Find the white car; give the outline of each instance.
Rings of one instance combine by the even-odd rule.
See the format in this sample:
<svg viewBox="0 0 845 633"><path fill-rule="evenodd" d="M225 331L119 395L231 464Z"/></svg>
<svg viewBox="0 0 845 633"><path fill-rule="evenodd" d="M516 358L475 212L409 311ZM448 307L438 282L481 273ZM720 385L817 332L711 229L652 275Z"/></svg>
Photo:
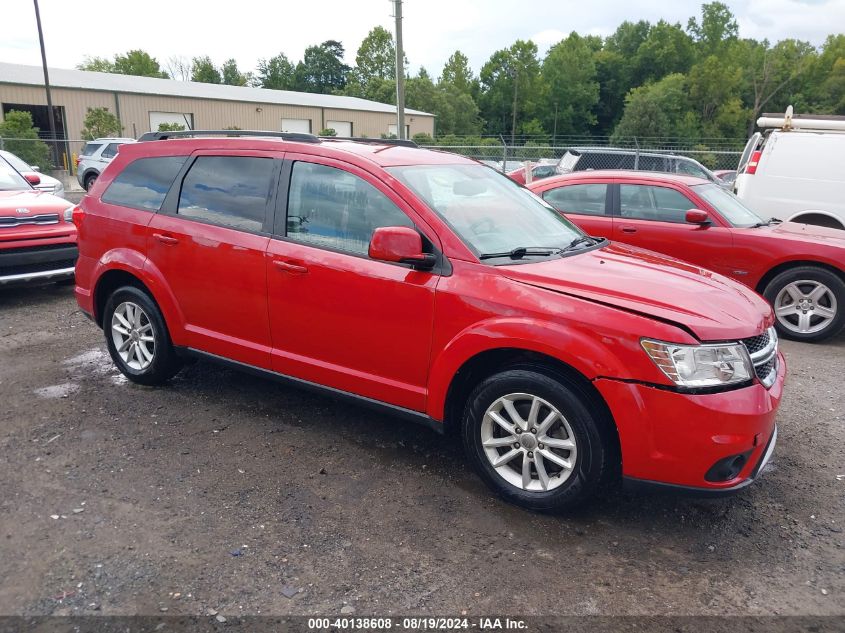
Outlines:
<svg viewBox="0 0 845 633"><path fill-rule="evenodd" d="M845 117L794 117L790 105L784 117L765 115L756 122L763 132L754 134L748 142L741 158L735 187L737 195L746 205L763 217L841 229L845 229Z"/></svg>
<svg viewBox="0 0 845 633"><path fill-rule="evenodd" d="M130 138L99 138L86 143L76 160L78 182L87 192L99 175L117 154L119 146L126 143L133 143L137 140Z"/></svg>
<svg viewBox="0 0 845 633"><path fill-rule="evenodd" d="M0 150L0 159L3 159L24 177L37 190L47 192L60 197L64 197L65 193L64 187L61 181L45 174L40 173L40 166L29 165L15 154L5 150Z"/></svg>

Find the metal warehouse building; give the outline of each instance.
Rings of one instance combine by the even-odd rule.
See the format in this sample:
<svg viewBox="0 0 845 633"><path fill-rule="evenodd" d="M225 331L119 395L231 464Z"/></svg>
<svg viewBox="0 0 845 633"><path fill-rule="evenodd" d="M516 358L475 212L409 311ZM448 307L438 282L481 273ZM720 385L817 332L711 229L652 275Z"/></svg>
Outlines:
<svg viewBox="0 0 845 633"><path fill-rule="evenodd" d="M66 139L79 139L88 107L105 107L117 116L123 127L123 135L136 138L147 131L157 131L160 123L178 123L189 129L221 129L234 126L245 129L319 133L323 129L332 128L341 136L379 137L383 134L395 134L397 130L395 106L352 97L202 83L55 68L49 70L57 136ZM49 136L49 127L42 67L0 63L0 106L4 115L11 110L23 110L31 113L43 136ZM409 136L419 133L433 134L434 118L432 114L406 109L406 131ZM68 151L79 150L72 144Z"/></svg>

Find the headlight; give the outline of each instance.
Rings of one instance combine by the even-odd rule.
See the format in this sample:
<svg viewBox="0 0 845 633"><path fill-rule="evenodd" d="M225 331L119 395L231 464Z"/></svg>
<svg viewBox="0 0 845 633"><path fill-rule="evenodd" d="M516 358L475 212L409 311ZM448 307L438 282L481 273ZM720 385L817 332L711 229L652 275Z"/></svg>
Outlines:
<svg viewBox="0 0 845 633"><path fill-rule="evenodd" d="M67 208L66 208L63 213L64 220L67 222L72 222L72 213L74 208L75 207L71 206Z"/></svg>
<svg viewBox="0 0 845 633"><path fill-rule="evenodd" d="M745 346L741 343L702 345L681 345L643 339L641 345L661 371L678 386L688 388L700 388L725 386L749 381L753 375L753 367Z"/></svg>

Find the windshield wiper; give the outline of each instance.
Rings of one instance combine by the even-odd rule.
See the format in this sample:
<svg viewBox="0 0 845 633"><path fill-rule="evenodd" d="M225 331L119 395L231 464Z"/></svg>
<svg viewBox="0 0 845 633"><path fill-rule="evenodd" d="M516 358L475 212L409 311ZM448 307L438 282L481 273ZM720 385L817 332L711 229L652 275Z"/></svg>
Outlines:
<svg viewBox="0 0 845 633"><path fill-rule="evenodd" d="M772 224L778 224L782 223L782 220L774 217L772 217L768 220L763 222L759 222L751 226L750 228L760 228L765 226L769 226Z"/></svg>
<svg viewBox="0 0 845 633"><path fill-rule="evenodd" d="M486 253L479 255L479 260L508 257L512 259L520 259L526 256L546 256L556 254L562 252L562 248L542 247L518 247L506 252L490 253Z"/></svg>
<svg viewBox="0 0 845 633"><path fill-rule="evenodd" d="M563 249L564 252L569 251L574 249L581 244L585 244L589 243L590 246L597 244L601 240L585 235L572 240L567 247Z"/></svg>

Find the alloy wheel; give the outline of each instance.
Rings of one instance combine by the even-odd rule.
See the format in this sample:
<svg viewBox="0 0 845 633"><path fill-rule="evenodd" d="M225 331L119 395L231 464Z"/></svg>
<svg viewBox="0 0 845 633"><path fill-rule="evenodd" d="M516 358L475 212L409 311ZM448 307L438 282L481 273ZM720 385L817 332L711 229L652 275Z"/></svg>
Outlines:
<svg viewBox="0 0 845 633"><path fill-rule="evenodd" d="M786 329L792 332L802 334L810 334L818 332L826 328L835 318L837 314L837 301L832 291L825 284L812 280L799 280L788 284L779 291L774 302L774 311L779 323Z"/></svg>
<svg viewBox="0 0 845 633"><path fill-rule="evenodd" d="M560 486L570 477L575 467L577 456L577 443L570 424L559 410L544 399L528 393L512 393L499 398L491 404L484 415L480 429L482 445L486 456L496 473L513 486L529 492L545 492Z"/></svg>
<svg viewBox="0 0 845 633"><path fill-rule="evenodd" d="M155 354L155 333L148 315L138 304L127 301L118 305L113 314L111 322L111 330L113 342L118 355L128 367L136 371L142 371L146 369L152 364Z"/></svg>

